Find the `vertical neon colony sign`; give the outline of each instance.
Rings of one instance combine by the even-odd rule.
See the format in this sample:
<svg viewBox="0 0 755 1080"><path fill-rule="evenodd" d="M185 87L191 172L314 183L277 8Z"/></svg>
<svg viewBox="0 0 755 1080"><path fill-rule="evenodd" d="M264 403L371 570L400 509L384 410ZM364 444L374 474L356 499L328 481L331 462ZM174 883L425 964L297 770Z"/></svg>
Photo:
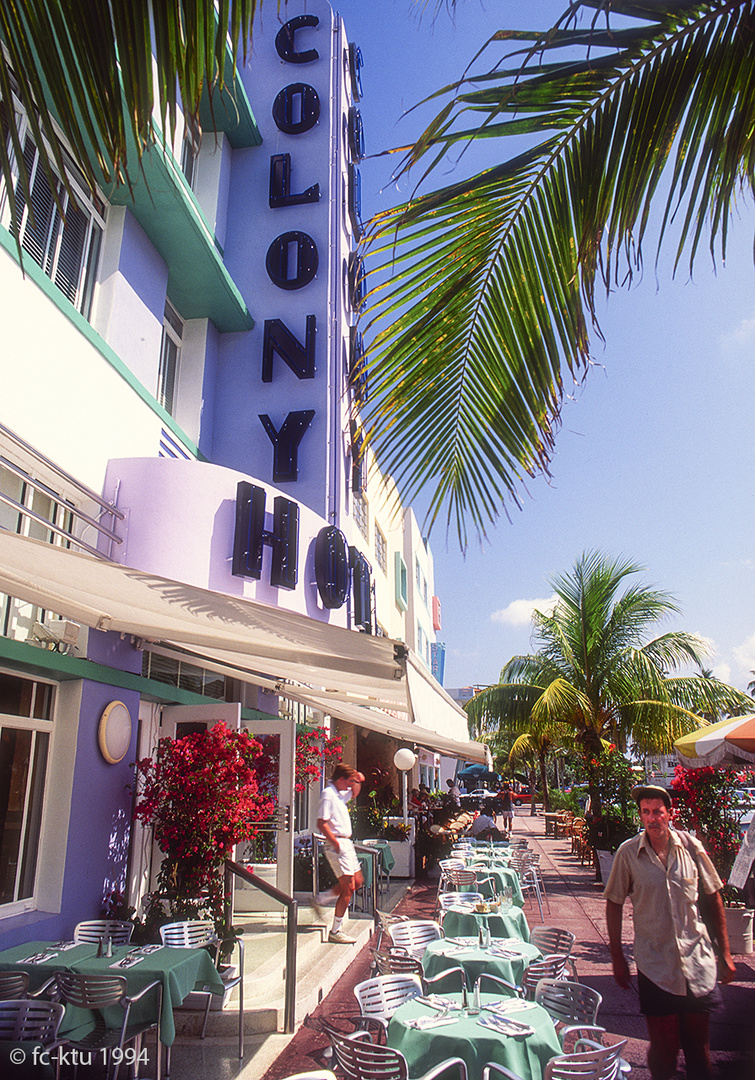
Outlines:
<svg viewBox="0 0 755 1080"><path fill-rule="evenodd" d="M262 578L263 547L268 543L272 550L270 585L293 591L298 582L299 505L281 495L274 499L273 530L264 529L266 490L248 482L239 482L237 490L232 574L257 580ZM353 623L365 632L372 633L371 570L369 562L335 526L325 526L317 535L314 553L316 585L324 608L342 608L351 592ZM315 277L320 262L316 241L303 230L288 230L274 239L267 250L265 268L273 284L286 292L305 288ZM267 319L264 324L262 382L272 382L274 355L283 360L299 380L315 378L316 315L306 315L305 339L303 345L281 319ZM273 482L292 481L298 478L298 447L315 414L313 409L290 412L278 431L267 413L259 416L273 446ZM278 130L294 136L308 132L320 119L320 100L314 87L301 81L286 85L274 99L272 114ZM291 192L292 161L289 153L270 156L269 204L271 209L316 204L320 199L319 182L299 192ZM318 16L300 15L286 22L275 37L276 51L283 62L296 65L318 62L319 54L315 48L299 51L295 42L298 29L319 27ZM349 56L353 82L359 87L360 51L350 45ZM350 208L352 219L359 217L352 195L356 187L350 175Z"/></svg>

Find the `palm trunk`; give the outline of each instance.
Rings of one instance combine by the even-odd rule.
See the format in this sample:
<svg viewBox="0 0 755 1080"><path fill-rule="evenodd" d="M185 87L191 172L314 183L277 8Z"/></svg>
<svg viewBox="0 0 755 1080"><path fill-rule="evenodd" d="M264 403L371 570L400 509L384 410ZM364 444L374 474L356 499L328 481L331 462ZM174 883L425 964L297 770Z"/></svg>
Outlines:
<svg viewBox="0 0 755 1080"><path fill-rule="evenodd" d="M532 817L536 816L536 772L534 762L530 767L530 779L531 801L531 815Z"/></svg>
<svg viewBox="0 0 755 1080"><path fill-rule="evenodd" d="M549 791L547 777L547 768L546 755L543 751L539 756L542 792L543 796L543 808L545 813L550 812Z"/></svg>

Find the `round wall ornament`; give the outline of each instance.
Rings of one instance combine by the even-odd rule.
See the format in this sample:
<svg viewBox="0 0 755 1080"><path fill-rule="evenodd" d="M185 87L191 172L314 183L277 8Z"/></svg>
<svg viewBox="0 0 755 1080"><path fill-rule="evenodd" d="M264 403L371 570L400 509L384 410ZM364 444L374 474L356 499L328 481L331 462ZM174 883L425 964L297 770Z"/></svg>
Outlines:
<svg viewBox="0 0 755 1080"><path fill-rule="evenodd" d="M105 708L100 719L98 731L98 737L100 752L107 763L116 764L121 761L127 752L131 741L132 723L129 711L124 703L116 700L109 703Z"/></svg>

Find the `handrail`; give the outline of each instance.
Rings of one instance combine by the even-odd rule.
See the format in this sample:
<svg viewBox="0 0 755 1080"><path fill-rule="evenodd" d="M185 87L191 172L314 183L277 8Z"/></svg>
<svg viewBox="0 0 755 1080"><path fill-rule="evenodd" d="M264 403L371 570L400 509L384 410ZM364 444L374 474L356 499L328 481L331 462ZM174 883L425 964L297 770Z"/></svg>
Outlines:
<svg viewBox="0 0 755 1080"><path fill-rule="evenodd" d="M236 862L226 859L224 873L225 892L224 911L226 932L231 933L233 918L234 875L278 902L286 908L286 955L284 1001L284 1032L292 1034L295 1029L297 943L298 901L252 873Z"/></svg>

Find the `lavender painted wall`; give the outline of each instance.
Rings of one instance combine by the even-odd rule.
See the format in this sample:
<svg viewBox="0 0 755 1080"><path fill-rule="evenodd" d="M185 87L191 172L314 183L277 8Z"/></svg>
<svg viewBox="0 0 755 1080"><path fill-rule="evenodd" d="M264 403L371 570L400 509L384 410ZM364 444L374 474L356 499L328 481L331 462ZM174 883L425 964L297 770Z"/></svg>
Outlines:
<svg viewBox="0 0 755 1080"><path fill-rule="evenodd" d="M135 760L139 693L84 680L82 693L61 909L60 913L49 915L36 911L7 920L2 937L2 948L33 940L55 940L70 936L77 921L99 917L105 895L113 888L124 887L126 874L128 839L132 808L131 786L133 781L132 764ZM133 721L132 741L128 752L118 765L108 765L100 754L98 743L98 723L105 706L113 700L121 700L128 708Z"/></svg>

